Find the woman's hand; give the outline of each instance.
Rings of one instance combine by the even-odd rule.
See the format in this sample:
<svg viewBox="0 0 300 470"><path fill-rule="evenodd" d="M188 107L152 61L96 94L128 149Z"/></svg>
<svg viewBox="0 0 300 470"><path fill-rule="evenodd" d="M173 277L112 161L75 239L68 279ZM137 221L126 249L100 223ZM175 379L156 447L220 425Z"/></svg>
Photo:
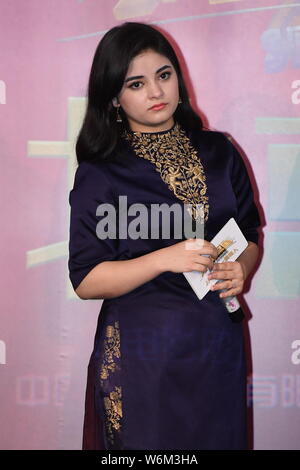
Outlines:
<svg viewBox="0 0 300 470"><path fill-rule="evenodd" d="M219 297L224 297L233 296L238 294L242 292L244 284L246 278L246 274L245 270L243 266L239 261L233 262L214 263L213 272L208 275L209 280L213 279L222 280L211 287L211 290L214 291L223 289L227 289L226 292L221 293Z"/></svg>
<svg viewBox="0 0 300 470"><path fill-rule="evenodd" d="M159 250L159 261L162 271L169 271L177 273L189 272L194 270L197 271L204 272L208 269L212 269L214 260L218 255L216 247L208 241L201 239L188 239L167 247L163 248Z"/></svg>

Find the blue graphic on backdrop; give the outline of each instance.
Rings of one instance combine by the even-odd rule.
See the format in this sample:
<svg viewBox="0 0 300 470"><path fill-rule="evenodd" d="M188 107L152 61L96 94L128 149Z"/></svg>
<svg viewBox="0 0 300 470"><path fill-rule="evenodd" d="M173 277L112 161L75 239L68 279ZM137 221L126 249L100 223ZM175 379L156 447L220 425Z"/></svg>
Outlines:
<svg viewBox="0 0 300 470"><path fill-rule="evenodd" d="M266 73L277 73L283 71L288 66L292 65L293 68L300 68L300 4L299 7L294 7L280 20L280 24L275 28L271 28L263 32L261 39L262 47L266 51L265 62L264 60ZM297 21L299 17L299 24L295 24Z"/></svg>

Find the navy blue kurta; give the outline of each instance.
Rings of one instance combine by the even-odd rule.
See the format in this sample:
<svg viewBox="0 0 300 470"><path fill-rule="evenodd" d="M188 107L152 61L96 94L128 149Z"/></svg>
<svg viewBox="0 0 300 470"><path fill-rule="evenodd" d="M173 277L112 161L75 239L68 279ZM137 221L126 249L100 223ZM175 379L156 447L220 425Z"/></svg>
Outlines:
<svg viewBox="0 0 300 470"><path fill-rule="evenodd" d="M155 450L246 449L246 374L243 329L242 324L232 323L217 292L209 292L200 302L183 274L167 271L123 296L103 300L99 316L93 352L89 363L83 443L83 449ZM136 155L129 143L124 141L123 151L115 159L108 162L81 163L76 172L74 186L70 194L71 214L69 256L70 279L75 290L92 268L103 261L128 260L181 241L177 239L99 239L96 234L96 225L102 217L96 216L97 205L107 202L117 207L119 195L127 195L127 204L142 203L149 207L151 203L172 205L180 202L162 178L152 162ZM242 158L234 146L222 133L200 130L187 133L191 143L196 150L205 172L209 205L209 216L205 226L205 238L210 241L230 218L234 217L247 239L256 243L258 239L257 228L260 222L248 175Z"/></svg>

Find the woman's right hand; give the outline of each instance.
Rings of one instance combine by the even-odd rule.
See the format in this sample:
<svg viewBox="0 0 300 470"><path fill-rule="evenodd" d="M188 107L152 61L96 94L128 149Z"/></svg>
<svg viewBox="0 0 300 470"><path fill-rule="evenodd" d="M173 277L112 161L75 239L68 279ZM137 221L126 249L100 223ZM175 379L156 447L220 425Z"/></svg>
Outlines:
<svg viewBox="0 0 300 470"><path fill-rule="evenodd" d="M176 273L180 273L192 271L197 271L204 272L208 269L212 270L214 259L217 259L218 253L216 247L211 243L202 239L187 239L189 240L184 240L171 246L166 247L159 250L159 261L163 271L170 271Z"/></svg>

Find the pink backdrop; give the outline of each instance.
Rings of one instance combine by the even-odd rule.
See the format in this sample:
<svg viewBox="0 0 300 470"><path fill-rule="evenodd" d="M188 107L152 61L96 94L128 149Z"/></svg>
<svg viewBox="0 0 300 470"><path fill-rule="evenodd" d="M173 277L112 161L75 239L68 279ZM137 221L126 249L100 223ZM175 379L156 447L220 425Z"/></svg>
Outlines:
<svg viewBox="0 0 300 470"><path fill-rule="evenodd" d="M251 289L244 297L252 316L251 320L245 325L249 352L249 376L248 399L254 449L300 449L300 344L299 289L300 211L298 191L300 172L300 2L284 0L81 0L0 0L0 52L1 206L2 228L0 232L2 251L0 342L1 418L0 449L80 449L81 441L86 372L101 301L82 301L73 294L68 280L67 253L69 214L68 195L73 183L75 164L74 142L82 116L89 71L95 49L104 32L123 21L139 21L157 24L172 36L185 61L193 87L189 92L211 127L231 133L247 156L249 170L256 180L255 186L265 224L263 257L251 284Z"/></svg>

